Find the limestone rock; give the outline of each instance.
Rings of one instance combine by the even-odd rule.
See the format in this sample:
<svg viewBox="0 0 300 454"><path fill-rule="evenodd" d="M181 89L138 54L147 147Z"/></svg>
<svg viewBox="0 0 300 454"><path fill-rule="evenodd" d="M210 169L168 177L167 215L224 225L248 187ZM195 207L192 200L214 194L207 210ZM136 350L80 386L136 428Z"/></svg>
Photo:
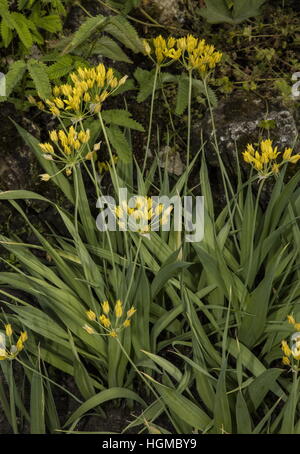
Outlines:
<svg viewBox="0 0 300 454"><path fill-rule="evenodd" d="M143 0L143 6L145 10L157 20L160 24L167 25L182 25L185 19L184 6L184 2L181 0Z"/></svg>

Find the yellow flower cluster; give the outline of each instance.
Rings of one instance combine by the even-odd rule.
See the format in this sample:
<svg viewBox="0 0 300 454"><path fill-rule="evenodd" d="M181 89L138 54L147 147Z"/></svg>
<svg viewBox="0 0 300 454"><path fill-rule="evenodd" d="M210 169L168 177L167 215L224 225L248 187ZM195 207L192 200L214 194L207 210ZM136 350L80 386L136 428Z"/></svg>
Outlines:
<svg viewBox="0 0 300 454"><path fill-rule="evenodd" d="M295 331L295 333L291 335L290 343L290 347L288 344L285 339L281 343L281 347L284 355L282 359L283 364L287 365L291 365L290 357L291 359L291 357L297 361L299 361L300 359L300 323L297 323L292 315L290 315L286 318L288 318L288 322L292 325Z"/></svg>
<svg viewBox="0 0 300 454"><path fill-rule="evenodd" d="M58 131L54 130L49 133L49 137L55 146L48 142L39 144L41 150L45 159L58 162L64 164L64 169L67 175L71 175L73 166L84 159L90 159L89 154L83 155L90 138L90 130L81 130L77 132L73 125L67 130L60 130ZM42 174L41 177L43 181L47 181L52 177L47 174Z"/></svg>
<svg viewBox="0 0 300 454"><path fill-rule="evenodd" d="M124 309L124 306L121 300L117 300L112 310L111 306L108 301L104 301L101 305L102 312L98 318L94 311L90 310L86 311L86 315L89 321L97 323L110 337L118 337L118 333L123 329L129 327L131 324L131 318L137 310L133 307L126 312ZM90 334L97 334L94 328L88 324L86 324L82 327Z"/></svg>
<svg viewBox="0 0 300 454"><path fill-rule="evenodd" d="M182 52L182 62L184 66L187 70L198 70L201 75L205 75L215 68L217 64L221 61L222 57L222 53L215 50L215 47L206 43L205 39L199 39L191 35L186 36L177 40L177 46Z"/></svg>
<svg viewBox="0 0 300 454"><path fill-rule="evenodd" d="M292 155L292 148L285 148L283 153L281 162L278 162L277 159L281 152L278 152L278 147L273 147L273 140L267 139L260 142L260 151L256 150L252 144L248 144L245 151L242 153L245 162L250 163L253 168L258 171L259 175L264 178L269 176L273 174L278 174L282 165L289 162L294 164L297 163L300 158L300 154Z"/></svg>
<svg viewBox="0 0 300 454"><path fill-rule="evenodd" d="M176 49L176 38L170 37L167 41L160 35L148 41L144 39L143 42L145 54L149 56L153 61L161 66L168 64L174 60L178 60L181 56L182 52L180 49ZM155 59L151 58L153 53L155 55Z"/></svg>
<svg viewBox="0 0 300 454"><path fill-rule="evenodd" d="M6 326L5 324L5 336L8 338L9 350L3 342L4 341L4 337L0 336L0 360L7 360L5 359L11 360L15 358L24 348L24 345L28 338L27 332L25 331L20 333L20 334L16 343L14 345L13 340L13 330L11 324L7 324Z"/></svg>
<svg viewBox="0 0 300 454"><path fill-rule="evenodd" d="M201 75L205 75L215 68L222 58L222 53L216 51L214 45L208 45L204 39L199 39L191 35L178 39L171 37L166 41L161 35L149 41L145 40L143 41L145 53L147 55L156 63L161 66L164 66L179 60L188 71L198 70Z"/></svg>
<svg viewBox="0 0 300 454"><path fill-rule="evenodd" d="M46 100L46 106L35 100L32 96L27 100L43 110L48 109L51 113L57 117L76 119L78 121L93 115L101 110L103 102L121 86L127 81L127 75L120 79L116 77L112 68L106 69L102 63L97 66L92 68L79 68L77 71L70 74L70 83L60 85L53 88L53 94L52 98Z"/></svg>
<svg viewBox="0 0 300 454"><path fill-rule="evenodd" d="M130 231L135 231L143 235L149 234L149 232L159 230L159 225L166 225L169 221L170 214L173 209L173 205L169 205L167 208L162 204L155 203L150 197L136 196L128 203L123 200L121 204L115 208L115 214L118 219L118 224L121 230L125 228L127 220Z"/></svg>

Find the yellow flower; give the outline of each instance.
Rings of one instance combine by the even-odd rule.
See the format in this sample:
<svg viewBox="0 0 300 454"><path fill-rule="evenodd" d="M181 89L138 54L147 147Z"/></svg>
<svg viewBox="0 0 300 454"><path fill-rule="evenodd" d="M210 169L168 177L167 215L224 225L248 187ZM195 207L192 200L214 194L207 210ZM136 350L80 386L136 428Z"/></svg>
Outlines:
<svg viewBox="0 0 300 454"><path fill-rule="evenodd" d="M292 352L290 348L285 340L284 339L281 343L281 347L283 352L285 356L290 357L292 353Z"/></svg>
<svg viewBox="0 0 300 454"><path fill-rule="evenodd" d="M87 316L89 320L94 321L96 320L96 315L92 310L88 310L86 313Z"/></svg>
<svg viewBox="0 0 300 454"><path fill-rule="evenodd" d="M30 104L34 104L32 105L36 104L36 101L34 97L30 95L30 96L27 97L28 100Z"/></svg>
<svg viewBox="0 0 300 454"><path fill-rule="evenodd" d="M109 318L104 315L101 315L99 318L100 322L105 328L109 328L111 326L111 322L110 322Z"/></svg>
<svg viewBox="0 0 300 454"><path fill-rule="evenodd" d="M122 302L119 300L117 300L115 308L115 313L117 318L118 318L122 317L123 313Z"/></svg>
<svg viewBox="0 0 300 454"><path fill-rule="evenodd" d="M286 356L285 355L282 359L282 363L285 365L289 366L291 363L288 357Z"/></svg>
<svg viewBox="0 0 300 454"><path fill-rule="evenodd" d="M48 174L41 174L40 176L42 181L46 181L46 182L50 180L51 178L52 177Z"/></svg>
<svg viewBox="0 0 300 454"><path fill-rule="evenodd" d="M41 149L43 152L52 154L54 153L54 149L52 145L48 143L43 143L45 144L40 143L39 145ZM52 134L51 132L50 134Z"/></svg>
<svg viewBox="0 0 300 454"><path fill-rule="evenodd" d="M274 174L278 174L279 172L279 165L276 163L274 163L272 167L272 171Z"/></svg>
<svg viewBox="0 0 300 454"><path fill-rule="evenodd" d="M177 40L177 46L180 50L185 51L187 47L187 39L184 37Z"/></svg>
<svg viewBox="0 0 300 454"><path fill-rule="evenodd" d="M296 323L296 322L293 316L291 315L289 315L287 316L288 322L289 323L293 325Z"/></svg>
<svg viewBox="0 0 300 454"><path fill-rule="evenodd" d="M89 334L94 334L95 332L95 330L91 327L89 325L85 324L83 327L84 330Z"/></svg>
<svg viewBox="0 0 300 454"><path fill-rule="evenodd" d="M294 155L290 157L289 162L293 163L293 164L297 163L300 158L300 154L295 154L297 155Z"/></svg>
<svg viewBox="0 0 300 454"><path fill-rule="evenodd" d="M58 136L56 131L54 130L52 131L51 131L49 135L52 141L54 142L58 142Z"/></svg>
<svg viewBox="0 0 300 454"><path fill-rule="evenodd" d="M8 358L8 355L5 349L0 348L0 360L4 360Z"/></svg>
<svg viewBox="0 0 300 454"><path fill-rule="evenodd" d="M117 336L117 334L116 330L112 330L111 332L110 330L109 336L113 337L114 338L118 337Z"/></svg>
<svg viewBox="0 0 300 454"><path fill-rule="evenodd" d="M131 324L131 320L126 319L123 324L123 325L125 328L130 326Z"/></svg>
<svg viewBox="0 0 300 454"><path fill-rule="evenodd" d="M11 324L6 324L5 327L6 336L11 337L13 333L12 327Z"/></svg>
<svg viewBox="0 0 300 454"><path fill-rule="evenodd" d="M127 317L129 318L133 316L136 311L136 309L132 306L127 312Z"/></svg>
<svg viewBox="0 0 300 454"><path fill-rule="evenodd" d="M285 150L283 154L283 159L289 161L293 150L291 149L293 148L285 148Z"/></svg>
<svg viewBox="0 0 300 454"><path fill-rule="evenodd" d="M26 331L25 332L21 332L20 337L23 343L25 343L28 339L28 335Z"/></svg>
<svg viewBox="0 0 300 454"><path fill-rule="evenodd" d="M104 301L102 304L102 309L104 313L104 314L108 315L110 311L110 306L108 301Z"/></svg>
<svg viewBox="0 0 300 454"><path fill-rule="evenodd" d="M23 345L22 337L20 336L16 344L17 351L19 352L23 350L24 348L24 343Z"/></svg>

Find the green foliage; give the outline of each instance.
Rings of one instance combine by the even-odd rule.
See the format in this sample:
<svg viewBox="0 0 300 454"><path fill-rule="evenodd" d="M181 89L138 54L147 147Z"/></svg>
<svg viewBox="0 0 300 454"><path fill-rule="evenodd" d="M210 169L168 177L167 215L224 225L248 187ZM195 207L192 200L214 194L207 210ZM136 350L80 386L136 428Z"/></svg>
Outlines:
<svg viewBox="0 0 300 454"><path fill-rule="evenodd" d="M132 9L137 7L141 4L141 0L108 0L107 3L109 5L117 9L124 14L128 14Z"/></svg>
<svg viewBox="0 0 300 454"><path fill-rule="evenodd" d="M18 1L18 11L14 11L7 0L0 0L0 16L1 20L0 27L1 35L0 46L8 47L16 36L25 49L29 50L34 43L39 44L44 44L44 38L40 31L44 31L55 34L62 30L62 18L66 12L62 1L56 0L54 2L37 0L31 1Z"/></svg>
<svg viewBox="0 0 300 454"><path fill-rule="evenodd" d="M238 24L252 17L255 17L259 15L261 6L265 3L266 0L234 0L232 7L229 7L225 0L208 0L206 3L206 7L201 10L200 14L210 23L214 24L221 23Z"/></svg>

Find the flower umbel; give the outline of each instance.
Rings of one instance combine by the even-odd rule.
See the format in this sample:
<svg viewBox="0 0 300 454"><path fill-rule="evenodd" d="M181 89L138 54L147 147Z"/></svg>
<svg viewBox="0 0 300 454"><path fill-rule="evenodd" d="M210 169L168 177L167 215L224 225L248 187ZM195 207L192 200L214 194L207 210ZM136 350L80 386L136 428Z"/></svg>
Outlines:
<svg viewBox="0 0 300 454"><path fill-rule="evenodd" d="M142 235L149 235L151 231L158 231L160 225L166 225L169 221L171 212L173 209L173 205L166 206L161 203L155 203L150 197L140 196L136 196L130 200L129 204L125 201L115 208L115 214L118 220L120 230L124 230L127 220L129 229L132 231L136 231Z"/></svg>
<svg viewBox="0 0 300 454"><path fill-rule="evenodd" d="M291 365L294 361L294 360L299 361L300 359L300 323L297 323L292 315L288 315L287 319L290 324L293 325L295 332L291 335L290 340L290 345L286 340L282 340L281 345L282 350L284 355L282 360L283 364L287 365Z"/></svg>
<svg viewBox="0 0 300 454"><path fill-rule="evenodd" d="M88 158L86 151L87 151L87 147L90 137L90 129L77 131L76 127L72 126L67 130L54 130L49 133L49 137L53 144L53 145L48 142L39 144L41 150L44 158L64 165L64 168L60 171L66 170L67 175L72 175L72 168L78 163ZM42 174L41 177L42 181L48 181L52 177L47 174Z"/></svg>
<svg viewBox="0 0 300 454"><path fill-rule="evenodd" d="M14 331L11 325L7 324L5 327L5 334L0 332L0 360L12 360L16 358L20 352L24 349L24 345L28 339L28 335L26 331L20 333L15 343L14 338Z"/></svg>
<svg viewBox="0 0 300 454"><path fill-rule="evenodd" d="M143 40L145 54L149 56L153 62L160 66L166 66L170 64L174 61L179 59L182 53L181 49L177 48L176 50L176 39L172 37L166 40L160 35L150 40Z"/></svg>
<svg viewBox="0 0 300 454"><path fill-rule="evenodd" d="M197 70L201 76L205 76L216 67L216 65L222 60L222 53L215 50L215 47L206 43L205 39L199 39L191 35L182 38L176 39L173 36L166 39L160 35L150 40L143 40L145 54L149 56L154 63L160 66L167 66L175 61L180 61L184 68L190 71Z"/></svg>
<svg viewBox="0 0 300 454"><path fill-rule="evenodd" d="M296 163L300 158L300 154L292 155L292 148L285 148L280 162L278 162L278 158L282 153L278 151L278 147L273 147L273 140L267 139L260 142L259 150L255 149L252 144L248 144L245 151L242 153L244 161L252 166L258 173L261 178L266 178L272 175L278 174L283 164L288 163Z"/></svg>
<svg viewBox="0 0 300 454"><path fill-rule="evenodd" d="M88 310L86 313L88 319L98 325L104 333L104 335L107 335L111 337L118 337L119 332L123 329L129 327L131 324L131 318L137 310L133 307L126 312L124 310L124 305L121 300L117 300L114 306L109 303L108 301L104 301L101 305L102 312L98 318L93 310ZM99 334L94 328L87 324L82 327L90 334Z"/></svg>
<svg viewBox="0 0 300 454"><path fill-rule="evenodd" d="M92 116L100 111L105 100L117 90L121 86L127 81L127 75L120 79L116 77L113 68L106 69L102 63L97 66L92 68L79 68L77 71L70 74L70 83L55 86L52 91L52 98L46 100L45 105L31 97L29 101L41 109L44 110L48 109L54 116L64 118L69 118L73 120L79 121L85 118Z"/></svg>
<svg viewBox="0 0 300 454"><path fill-rule="evenodd" d="M205 39L199 39L190 34L185 37L181 38L177 40L177 48L182 51L181 57L181 61L184 67L189 71L197 70L203 78L205 76L211 71L212 71L221 60L222 58L222 53L215 50L215 47L206 43Z"/></svg>

